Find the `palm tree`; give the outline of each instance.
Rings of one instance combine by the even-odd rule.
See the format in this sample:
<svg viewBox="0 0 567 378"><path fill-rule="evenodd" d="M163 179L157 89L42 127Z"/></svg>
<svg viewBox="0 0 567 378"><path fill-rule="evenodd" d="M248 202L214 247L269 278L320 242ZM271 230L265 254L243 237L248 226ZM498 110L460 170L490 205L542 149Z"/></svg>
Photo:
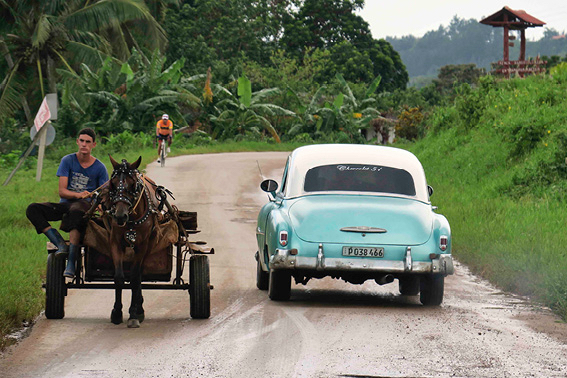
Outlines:
<svg viewBox="0 0 567 378"><path fill-rule="evenodd" d="M138 44L127 26L144 27L144 41L149 48L162 47L166 44L165 32L153 17L142 0L0 0L0 14L4 22L0 25L0 49L8 64L8 69L0 86L0 117L10 116L21 107L27 108L26 98L38 104L45 95L44 81L46 81L50 92L56 92L57 75L55 69L59 67L65 67L71 71L81 62L100 66L107 55L120 60L126 60L130 54L130 48ZM27 117L31 116L26 109Z"/></svg>

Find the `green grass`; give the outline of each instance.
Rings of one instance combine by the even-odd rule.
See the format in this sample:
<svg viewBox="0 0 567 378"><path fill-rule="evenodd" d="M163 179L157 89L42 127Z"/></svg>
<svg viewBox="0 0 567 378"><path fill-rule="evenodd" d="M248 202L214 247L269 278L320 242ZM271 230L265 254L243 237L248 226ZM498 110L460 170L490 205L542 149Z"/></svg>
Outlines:
<svg viewBox="0 0 567 378"><path fill-rule="evenodd" d="M453 253L458 259L502 289L525 295L550 307L567 321L567 255L563 246L567 245L566 223L567 153L567 85L551 77L531 77L495 83L456 100L454 106L437 109L430 119L432 131L422 140L405 146L417 155L424 165L428 180L435 190L431 200L448 219L451 225L453 238ZM472 125L459 102L473 102L476 120Z"/></svg>

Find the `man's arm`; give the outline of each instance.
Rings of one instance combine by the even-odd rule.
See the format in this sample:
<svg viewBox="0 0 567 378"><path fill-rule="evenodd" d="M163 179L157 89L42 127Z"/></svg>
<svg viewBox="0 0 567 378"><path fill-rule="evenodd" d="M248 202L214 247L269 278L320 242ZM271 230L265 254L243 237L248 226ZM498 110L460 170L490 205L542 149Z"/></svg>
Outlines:
<svg viewBox="0 0 567 378"><path fill-rule="evenodd" d="M68 177L64 176L60 176L59 179L59 186L58 190L59 194L60 197L66 199L81 199L86 198L90 196L90 192L86 191L80 192L74 192L67 189L68 183Z"/></svg>

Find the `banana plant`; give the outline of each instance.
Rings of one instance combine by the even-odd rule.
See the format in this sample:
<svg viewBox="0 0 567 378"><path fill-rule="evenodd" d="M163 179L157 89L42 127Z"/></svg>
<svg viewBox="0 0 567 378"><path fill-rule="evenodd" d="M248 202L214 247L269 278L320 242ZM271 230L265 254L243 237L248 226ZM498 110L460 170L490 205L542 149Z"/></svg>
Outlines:
<svg viewBox="0 0 567 378"><path fill-rule="evenodd" d="M64 106L73 106L86 116L86 124L95 127L105 133L118 133L125 130L153 132L156 117L166 112L171 115L176 126L183 126L187 124L179 107L199 107L202 101L192 93L191 89L182 78L181 70L185 62L183 58L172 63L169 67L165 68L165 58L156 50L148 62L134 51L128 62L121 64L108 57L100 69L95 72L85 65L80 75L67 70L60 70L61 74L66 77L71 84L65 87L62 96Z"/></svg>
<svg viewBox="0 0 567 378"><path fill-rule="evenodd" d="M280 116L289 117L297 117L294 112L274 104L268 102L264 102L265 99L276 95L281 91L277 88L264 89L256 92L252 92L252 86L250 81L244 74L238 78L237 96L231 94L231 96L222 100L217 104L217 108L221 110L219 115L211 117L211 121L213 125L213 137L228 138L232 137L238 134L242 134L246 131L257 132L261 130L266 130L279 144L281 141L277 131L270 120Z"/></svg>
<svg viewBox="0 0 567 378"><path fill-rule="evenodd" d="M307 106L301 109L301 115L297 123L290 129L289 134L292 136L302 132L307 132L314 135L327 135L334 132L341 131L351 135L357 134L363 129L370 127L370 120L377 118L382 118L379 112L375 107L376 101L372 96L377 89L382 78L379 76L369 85L363 98L358 99L354 96L350 87L341 74L337 74L336 77L341 87L341 92L336 95L332 102L325 100L328 89L325 85L319 88Z"/></svg>

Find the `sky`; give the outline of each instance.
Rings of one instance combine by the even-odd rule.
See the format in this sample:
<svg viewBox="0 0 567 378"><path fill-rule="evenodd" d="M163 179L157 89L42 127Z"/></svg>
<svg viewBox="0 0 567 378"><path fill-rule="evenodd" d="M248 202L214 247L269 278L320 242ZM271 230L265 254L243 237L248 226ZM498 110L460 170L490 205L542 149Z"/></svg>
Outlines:
<svg viewBox="0 0 567 378"><path fill-rule="evenodd" d="M537 40L543 37L544 28L552 28L561 33L567 31L567 0L510 0L506 1L490 0L366 0L364 8L359 14L369 23L372 35L376 39L386 38L387 36L398 37L409 35L420 37L429 31L438 29L440 25L448 26L455 15L462 19L472 19L480 20L499 11L505 6L515 10L523 10L547 24L542 27L527 28L526 33L527 40Z"/></svg>

